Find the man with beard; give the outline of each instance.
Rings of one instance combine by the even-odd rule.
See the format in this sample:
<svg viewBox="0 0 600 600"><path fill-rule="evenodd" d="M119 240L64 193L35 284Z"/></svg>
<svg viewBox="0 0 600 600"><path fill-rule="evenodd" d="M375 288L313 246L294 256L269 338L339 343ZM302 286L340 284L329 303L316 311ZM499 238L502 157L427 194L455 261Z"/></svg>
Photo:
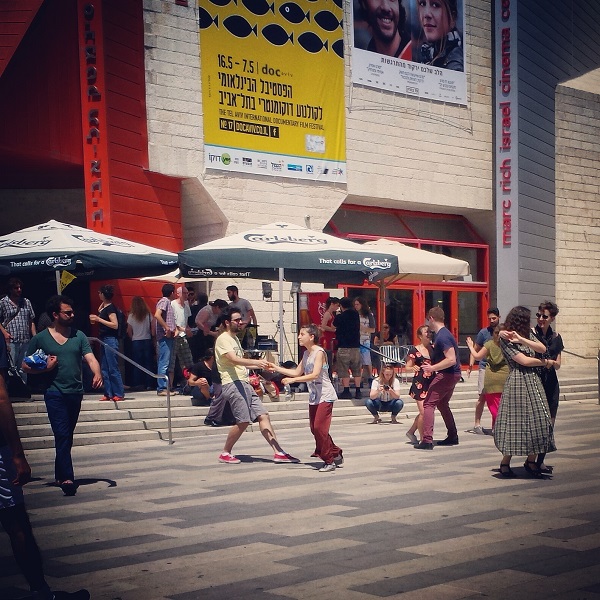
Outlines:
<svg viewBox="0 0 600 600"><path fill-rule="evenodd" d="M87 337L80 331L72 327L74 319L73 301L64 295L55 295L48 300L46 311L53 321L49 327L32 338L27 349L27 356L31 355L38 350L42 350L48 357L46 367L42 369L32 368L24 362L22 369L30 374L47 373L47 387L44 397L49 419L55 439L55 478L65 495L75 495L77 487L74 481L74 474L71 453L74 429L77 423L84 391L81 367L82 359L87 362L93 374L92 386L96 389L102 387L102 379L100 366L93 354Z"/></svg>
<svg viewBox="0 0 600 600"><path fill-rule="evenodd" d="M401 0L359 0L372 34L372 36L366 50L406 60L412 60L412 54L410 38L405 31L406 19L406 12Z"/></svg>
<svg viewBox="0 0 600 600"><path fill-rule="evenodd" d="M227 464L239 464L241 460L231 454L233 447L251 422L258 422L260 431L274 451L273 463L299 463L298 459L285 452L278 443L268 413L249 382L248 369L272 369L273 365L266 360L245 358L238 336L243 326L243 321L240 311L229 306L219 318L216 325L222 325L226 328L217 339L214 351L218 370L221 377L222 387L221 393L224 400L229 402L236 424L231 427L218 461Z"/></svg>

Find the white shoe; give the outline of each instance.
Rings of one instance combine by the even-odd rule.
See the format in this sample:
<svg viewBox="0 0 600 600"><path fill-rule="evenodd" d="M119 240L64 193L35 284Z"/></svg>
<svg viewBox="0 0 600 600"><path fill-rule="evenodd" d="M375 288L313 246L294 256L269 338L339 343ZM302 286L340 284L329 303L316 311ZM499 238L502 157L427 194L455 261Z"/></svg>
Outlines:
<svg viewBox="0 0 600 600"><path fill-rule="evenodd" d="M419 442L415 434L414 433L406 432L406 435L412 444L418 444Z"/></svg>
<svg viewBox="0 0 600 600"><path fill-rule="evenodd" d="M319 472L334 472L336 469L336 465L335 463L331 463L329 464L325 463L319 470Z"/></svg>
<svg viewBox="0 0 600 600"><path fill-rule="evenodd" d="M485 433L481 425L476 425L478 426L474 426L473 431L474 434L483 435L485 435Z"/></svg>

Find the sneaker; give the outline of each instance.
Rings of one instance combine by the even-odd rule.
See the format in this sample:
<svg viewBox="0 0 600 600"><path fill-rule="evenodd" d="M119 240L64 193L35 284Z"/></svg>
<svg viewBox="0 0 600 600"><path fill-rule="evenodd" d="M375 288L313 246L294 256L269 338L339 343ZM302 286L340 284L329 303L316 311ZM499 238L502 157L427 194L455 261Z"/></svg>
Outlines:
<svg viewBox="0 0 600 600"><path fill-rule="evenodd" d="M418 439L414 433L406 432L406 437L411 441L409 442L415 445L419 443Z"/></svg>
<svg viewBox="0 0 600 600"><path fill-rule="evenodd" d="M341 452L338 456L334 457L334 463L336 466L337 467L341 467L344 463L344 459L342 454Z"/></svg>
<svg viewBox="0 0 600 600"><path fill-rule="evenodd" d="M454 438L450 438L448 436L445 440L438 441L436 445L441 446L450 446L459 445L459 441L458 437Z"/></svg>
<svg viewBox="0 0 600 600"><path fill-rule="evenodd" d="M219 462L227 464L238 464L242 461L236 457L235 456L224 452L220 454L219 459L218 457Z"/></svg>
<svg viewBox="0 0 600 600"><path fill-rule="evenodd" d="M115 396L111 399L115 402L123 401L124 399L124 397L119 396Z"/></svg>
<svg viewBox="0 0 600 600"><path fill-rule="evenodd" d="M474 434L483 435L485 435L485 433L481 425L476 425L478 426L474 426L472 431L473 431Z"/></svg>
<svg viewBox="0 0 600 600"><path fill-rule="evenodd" d="M362 398L361 389L359 388L358 387L355 391L355 399L360 399Z"/></svg>
<svg viewBox="0 0 600 600"><path fill-rule="evenodd" d="M325 463L319 470L319 472L333 472L337 469L335 462L329 464Z"/></svg>
<svg viewBox="0 0 600 600"><path fill-rule="evenodd" d="M204 425L214 427L219 427L220 425L220 423L214 420L213 420L206 418L204 421Z"/></svg>
<svg viewBox="0 0 600 600"><path fill-rule="evenodd" d="M345 390L341 392L338 397L340 399L352 399L352 396L349 390Z"/></svg>
<svg viewBox="0 0 600 600"><path fill-rule="evenodd" d="M422 442L420 443L415 445L414 447L415 449L424 450L433 450L433 444L431 443Z"/></svg>
<svg viewBox="0 0 600 600"><path fill-rule="evenodd" d="M273 458L273 462L276 463L298 463L301 461L300 460L287 453L275 453Z"/></svg>
<svg viewBox="0 0 600 600"><path fill-rule="evenodd" d="M106 395L103 395L100 399L100 401L111 401L112 399Z"/></svg>

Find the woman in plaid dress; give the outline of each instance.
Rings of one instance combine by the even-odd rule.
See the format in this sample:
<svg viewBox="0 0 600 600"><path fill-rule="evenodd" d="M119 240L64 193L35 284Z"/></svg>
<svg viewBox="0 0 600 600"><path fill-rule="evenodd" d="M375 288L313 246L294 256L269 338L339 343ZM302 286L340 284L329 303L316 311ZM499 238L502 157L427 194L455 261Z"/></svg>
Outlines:
<svg viewBox="0 0 600 600"><path fill-rule="evenodd" d="M536 462L537 454L555 450L552 422L547 401L538 372L539 367L546 367L547 359L534 358L534 352L544 352L543 344L530 333L530 310L522 306L517 306L510 311L504 323L504 330L500 335L500 346L510 368L510 372L505 385L494 430L495 445L503 455L500 470L501 475L508 477L516 476L509 466L512 455L528 455L524 466L525 470L534 477L541 477L542 473Z"/></svg>

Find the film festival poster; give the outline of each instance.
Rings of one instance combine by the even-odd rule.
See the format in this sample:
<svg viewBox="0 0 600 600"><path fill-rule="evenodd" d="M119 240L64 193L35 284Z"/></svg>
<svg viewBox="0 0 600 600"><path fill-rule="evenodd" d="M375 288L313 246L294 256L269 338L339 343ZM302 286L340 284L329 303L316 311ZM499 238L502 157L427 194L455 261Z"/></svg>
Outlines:
<svg viewBox="0 0 600 600"><path fill-rule="evenodd" d="M463 0L399 0L383 3L376 0L352 0L352 83L427 99L463 105L467 104L466 86Z"/></svg>
<svg viewBox="0 0 600 600"><path fill-rule="evenodd" d="M272 0L199 0L198 7L205 158L205 168L274 176L337 182L346 182L345 132L343 0L319 0L315 2Z"/></svg>

